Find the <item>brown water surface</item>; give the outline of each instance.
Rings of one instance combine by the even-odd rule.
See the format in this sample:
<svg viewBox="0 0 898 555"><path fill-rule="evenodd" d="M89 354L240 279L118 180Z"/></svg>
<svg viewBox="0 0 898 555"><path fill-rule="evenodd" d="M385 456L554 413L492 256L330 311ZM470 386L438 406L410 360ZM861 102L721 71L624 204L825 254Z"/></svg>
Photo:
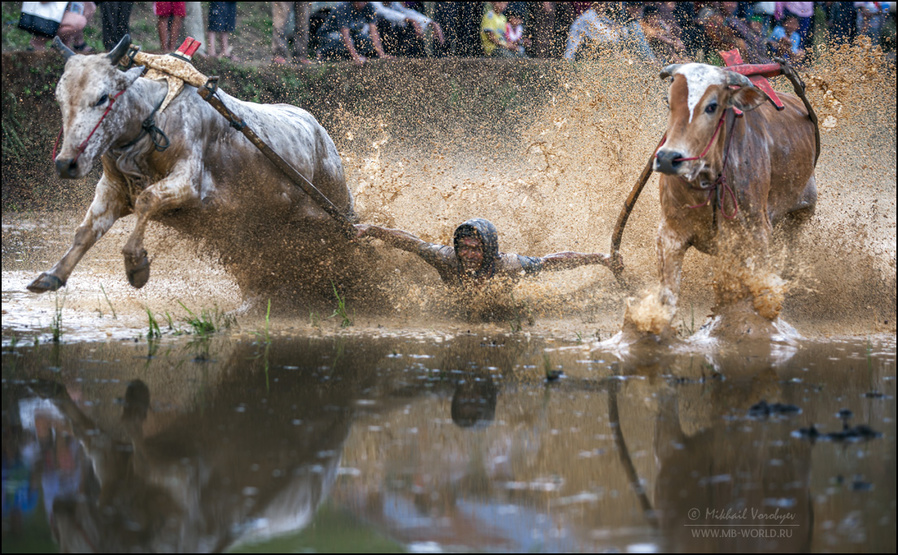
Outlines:
<svg viewBox="0 0 898 555"><path fill-rule="evenodd" d="M363 550L377 544L389 549L537 551L586 550L895 551L895 340L890 337L803 342L792 350L741 348L674 353L647 349L626 355L552 336L457 331L389 332L372 330L349 333L278 334L269 345L247 334L31 345L6 345L3 350L4 550L54 545L66 551L221 550L251 544L250 550ZM837 412L850 409L844 425Z"/></svg>

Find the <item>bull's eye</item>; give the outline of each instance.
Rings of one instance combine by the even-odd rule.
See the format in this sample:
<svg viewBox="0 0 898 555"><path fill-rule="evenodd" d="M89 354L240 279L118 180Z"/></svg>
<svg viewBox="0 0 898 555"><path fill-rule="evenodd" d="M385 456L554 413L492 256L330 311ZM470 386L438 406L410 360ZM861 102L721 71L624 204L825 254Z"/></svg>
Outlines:
<svg viewBox="0 0 898 555"><path fill-rule="evenodd" d="M95 105L96 106L98 107L106 103L109 99L108 94L103 94L99 99Z"/></svg>
<svg viewBox="0 0 898 555"><path fill-rule="evenodd" d="M718 105L716 102L711 102L713 103L708 104L705 109L705 113L709 114L713 114L717 109Z"/></svg>

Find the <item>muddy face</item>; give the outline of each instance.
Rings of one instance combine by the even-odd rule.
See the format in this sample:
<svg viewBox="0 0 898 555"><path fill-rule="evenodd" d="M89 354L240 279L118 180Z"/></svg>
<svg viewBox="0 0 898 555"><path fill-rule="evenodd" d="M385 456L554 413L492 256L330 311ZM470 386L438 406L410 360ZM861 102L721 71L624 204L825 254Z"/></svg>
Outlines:
<svg viewBox="0 0 898 555"><path fill-rule="evenodd" d="M479 238L471 236L459 238L456 254L466 273L470 274L474 274L481 268L483 261L483 243Z"/></svg>
<svg viewBox="0 0 898 555"><path fill-rule="evenodd" d="M101 155L123 134L131 131L129 104L126 99L128 87L141 75L143 68L135 68L126 72L118 71L106 55L84 56L75 55L68 59L65 70L57 86L56 97L62 112L63 140L55 161L59 177L70 179L84 177L90 170L95 160Z"/></svg>

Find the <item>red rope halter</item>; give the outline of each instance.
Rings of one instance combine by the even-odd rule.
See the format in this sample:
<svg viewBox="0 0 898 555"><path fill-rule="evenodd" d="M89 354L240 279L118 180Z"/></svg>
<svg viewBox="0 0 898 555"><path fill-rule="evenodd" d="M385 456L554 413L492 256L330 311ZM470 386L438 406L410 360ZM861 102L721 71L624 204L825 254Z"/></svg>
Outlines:
<svg viewBox="0 0 898 555"><path fill-rule="evenodd" d="M725 219L732 219L738 214L738 207L737 198L733 190L726 182L725 171L728 160L729 149L733 133L732 128L727 136L723 163L720 173L716 180L708 187L697 187L697 189L709 191L705 202L695 205L688 206L688 208L698 208L706 206L711 203L712 195L717 194L717 202L721 209L721 213ZM681 158L676 158L672 160L678 162L700 160L706 156L724 124L726 118L733 108L728 108L721 116L719 120L714 133L704 149L700 155L695 157ZM720 187L722 185L724 193L729 195L733 203L734 208L732 214L727 214L721 202ZM657 156L657 152L666 141L666 135L656 150L655 156Z"/></svg>
<svg viewBox="0 0 898 555"><path fill-rule="evenodd" d="M82 143L78 146L77 153L70 163L72 165L76 164L78 159L85 149L92 136L99 127L112 108L117 98L127 90L123 88L123 90L110 97L108 106L99 120L92 130ZM61 128L54 145L52 157L55 161L59 141L63 133L63 128Z"/></svg>

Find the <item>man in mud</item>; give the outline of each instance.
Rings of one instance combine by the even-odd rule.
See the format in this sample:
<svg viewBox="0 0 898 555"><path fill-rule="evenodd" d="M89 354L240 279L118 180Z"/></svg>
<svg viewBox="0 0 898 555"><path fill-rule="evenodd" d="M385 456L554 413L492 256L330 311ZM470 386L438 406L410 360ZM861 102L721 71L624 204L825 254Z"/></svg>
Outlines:
<svg viewBox="0 0 898 555"><path fill-rule="evenodd" d="M450 286L468 289L478 288L493 280L503 278L510 283L524 275L532 275L544 270L563 270L590 264L602 264L607 266L611 264L611 256L599 253L589 254L570 252L561 252L539 257L534 257L498 252L498 233L494 225L486 219L476 218L467 221L457 227L454 233L452 246L440 245L426 242L404 231L365 224L356 224L357 238L372 237L379 239L391 246L417 255L437 270L443 282Z"/></svg>

